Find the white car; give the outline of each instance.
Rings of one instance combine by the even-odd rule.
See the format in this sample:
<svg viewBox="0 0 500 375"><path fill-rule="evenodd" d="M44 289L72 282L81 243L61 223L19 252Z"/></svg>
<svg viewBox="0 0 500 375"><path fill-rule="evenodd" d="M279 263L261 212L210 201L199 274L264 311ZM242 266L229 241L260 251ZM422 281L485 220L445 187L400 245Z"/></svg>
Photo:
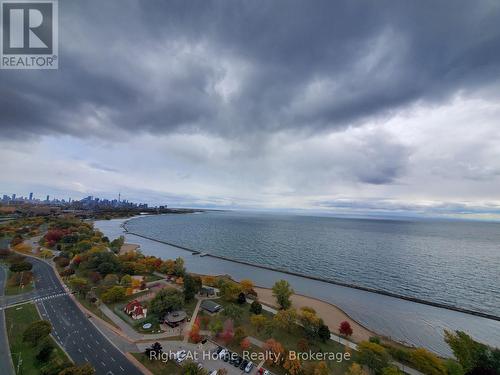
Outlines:
<svg viewBox="0 0 500 375"><path fill-rule="evenodd" d="M219 354L218 357L220 359L224 358L225 355L228 354L228 350L224 348Z"/></svg>
<svg viewBox="0 0 500 375"><path fill-rule="evenodd" d="M212 373L211 371L209 375L217 375L218 371L217 370L213 370Z"/></svg>
<svg viewBox="0 0 500 375"><path fill-rule="evenodd" d="M176 353L176 362L179 363L183 362L187 355L186 351L184 350L182 350Z"/></svg>
<svg viewBox="0 0 500 375"><path fill-rule="evenodd" d="M248 362L248 363L245 368L245 370L244 368L245 373L250 373L250 371L251 371L253 367L253 363L252 362Z"/></svg>

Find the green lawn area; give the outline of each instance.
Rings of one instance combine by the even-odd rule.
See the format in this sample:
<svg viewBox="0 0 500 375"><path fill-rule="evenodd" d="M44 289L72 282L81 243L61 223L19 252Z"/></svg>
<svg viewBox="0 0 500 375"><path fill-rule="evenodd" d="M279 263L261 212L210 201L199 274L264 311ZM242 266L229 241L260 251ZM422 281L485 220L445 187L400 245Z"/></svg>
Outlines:
<svg viewBox="0 0 500 375"><path fill-rule="evenodd" d="M159 276L158 276L154 274L149 274L144 276L145 282L149 282L161 280L164 278Z"/></svg>
<svg viewBox="0 0 500 375"><path fill-rule="evenodd" d="M24 304L24 305L10 308L5 311L7 328L11 354L13 360L14 368L17 368L19 357L23 360L20 366L20 373L26 375L38 375L43 365L36 360L36 356L38 349L22 341L22 334L31 322L41 319L36 308L33 304ZM54 341L55 348L51 362L53 364L62 364L66 362L71 362L65 354Z"/></svg>
<svg viewBox="0 0 500 375"><path fill-rule="evenodd" d="M169 361L165 363L157 360L151 361L149 359L145 354L141 353L132 353L133 356L155 375L172 375L180 373L180 367L173 361Z"/></svg>
<svg viewBox="0 0 500 375"><path fill-rule="evenodd" d="M14 295L29 292L33 290L33 282L30 283L21 288L18 286L9 286L8 283L8 279L12 276L12 272L9 270L7 270L7 280L5 284L5 295L9 296L10 295Z"/></svg>
<svg viewBox="0 0 500 375"><path fill-rule="evenodd" d="M80 304L82 305L88 310L94 314L101 319L105 321L110 324L116 328L120 328L110 319L94 304L77 294L75 294L75 296Z"/></svg>

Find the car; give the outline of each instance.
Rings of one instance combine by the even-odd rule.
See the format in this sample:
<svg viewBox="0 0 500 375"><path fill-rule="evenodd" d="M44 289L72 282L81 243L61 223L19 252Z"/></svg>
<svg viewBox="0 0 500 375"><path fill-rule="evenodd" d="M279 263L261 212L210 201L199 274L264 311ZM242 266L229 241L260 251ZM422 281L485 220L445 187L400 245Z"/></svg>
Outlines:
<svg viewBox="0 0 500 375"><path fill-rule="evenodd" d="M235 367L239 367L241 363L243 360L239 355L234 362L233 364Z"/></svg>
<svg viewBox="0 0 500 375"><path fill-rule="evenodd" d="M252 362L248 362L248 363L244 369L245 373L250 373L253 368L253 364Z"/></svg>
<svg viewBox="0 0 500 375"><path fill-rule="evenodd" d="M185 350L180 350L182 351L178 351L175 356L176 358L176 362L179 363L183 362L187 356L187 354Z"/></svg>
<svg viewBox="0 0 500 375"><path fill-rule="evenodd" d="M225 355L229 353L230 352L226 349L223 349L223 351L222 349L218 355L218 358L221 359L225 357Z"/></svg>
<svg viewBox="0 0 500 375"><path fill-rule="evenodd" d="M248 359L247 361L246 359L242 361L239 367L242 370L244 370L246 367L248 363Z"/></svg>
<svg viewBox="0 0 500 375"><path fill-rule="evenodd" d="M203 369L203 365L200 363L196 363L199 370Z"/></svg>
<svg viewBox="0 0 500 375"><path fill-rule="evenodd" d="M258 375L270 375L270 372L269 371L264 369L265 368L259 368L259 370L257 372Z"/></svg>
<svg viewBox="0 0 500 375"><path fill-rule="evenodd" d="M224 362L228 362L231 357L231 355L232 353L228 351L223 357L222 359Z"/></svg>
<svg viewBox="0 0 500 375"><path fill-rule="evenodd" d="M218 346L216 350L216 354L219 355L219 353L224 349L220 346Z"/></svg>
<svg viewBox="0 0 500 375"><path fill-rule="evenodd" d="M210 375L217 375L218 371L217 370L213 370L213 371L208 374Z"/></svg>
<svg viewBox="0 0 500 375"><path fill-rule="evenodd" d="M235 365L234 364L237 359L237 355L235 353L231 353L229 361L229 364Z"/></svg>

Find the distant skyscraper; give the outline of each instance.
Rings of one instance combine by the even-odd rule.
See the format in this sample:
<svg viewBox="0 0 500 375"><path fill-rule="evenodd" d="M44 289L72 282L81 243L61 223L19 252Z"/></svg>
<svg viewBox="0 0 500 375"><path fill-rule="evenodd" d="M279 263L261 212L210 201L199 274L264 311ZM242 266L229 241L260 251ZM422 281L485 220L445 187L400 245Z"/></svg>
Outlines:
<svg viewBox="0 0 500 375"><path fill-rule="evenodd" d="M30 192L29 197L30 202L32 199L33 201L33 192Z"/></svg>
<svg viewBox="0 0 500 375"><path fill-rule="evenodd" d="M16 193L12 194L12 200L15 200L16 198L16 194L14 194Z"/></svg>
<svg viewBox="0 0 500 375"><path fill-rule="evenodd" d="M48 202L50 197L48 194L46 197L46 201Z"/></svg>

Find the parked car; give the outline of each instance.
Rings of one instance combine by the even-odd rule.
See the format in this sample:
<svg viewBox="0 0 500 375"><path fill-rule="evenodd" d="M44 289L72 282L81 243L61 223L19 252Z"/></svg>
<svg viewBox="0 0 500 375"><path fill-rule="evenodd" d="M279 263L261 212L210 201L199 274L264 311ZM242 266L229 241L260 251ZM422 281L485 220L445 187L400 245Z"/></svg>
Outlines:
<svg viewBox="0 0 500 375"><path fill-rule="evenodd" d="M222 359L224 362L228 362L231 357L231 355L232 353L228 351L223 357Z"/></svg>
<svg viewBox="0 0 500 375"><path fill-rule="evenodd" d="M238 356L233 364L235 367L239 367L241 363L243 360L244 359L240 357L240 356Z"/></svg>
<svg viewBox="0 0 500 375"><path fill-rule="evenodd" d="M176 362L178 363L182 363L185 359L187 356L187 354L185 350L182 350L176 353Z"/></svg>
<svg viewBox="0 0 500 375"><path fill-rule="evenodd" d="M259 368L259 370L257 372L258 375L271 375L269 371L264 369L265 368Z"/></svg>
<svg viewBox="0 0 500 375"><path fill-rule="evenodd" d="M220 346L218 346L216 350L216 354L219 355L219 353L224 349Z"/></svg>
<svg viewBox="0 0 500 375"><path fill-rule="evenodd" d="M248 363L244 369L245 373L250 373L253 368L253 364L252 362L248 362Z"/></svg>
<svg viewBox="0 0 500 375"><path fill-rule="evenodd" d="M218 355L218 358L221 359L222 359L230 352L226 349L223 349L223 351L222 349Z"/></svg>
<svg viewBox="0 0 500 375"><path fill-rule="evenodd" d="M240 365L239 368L242 370L244 370L246 367L248 363L248 360L243 360Z"/></svg>

